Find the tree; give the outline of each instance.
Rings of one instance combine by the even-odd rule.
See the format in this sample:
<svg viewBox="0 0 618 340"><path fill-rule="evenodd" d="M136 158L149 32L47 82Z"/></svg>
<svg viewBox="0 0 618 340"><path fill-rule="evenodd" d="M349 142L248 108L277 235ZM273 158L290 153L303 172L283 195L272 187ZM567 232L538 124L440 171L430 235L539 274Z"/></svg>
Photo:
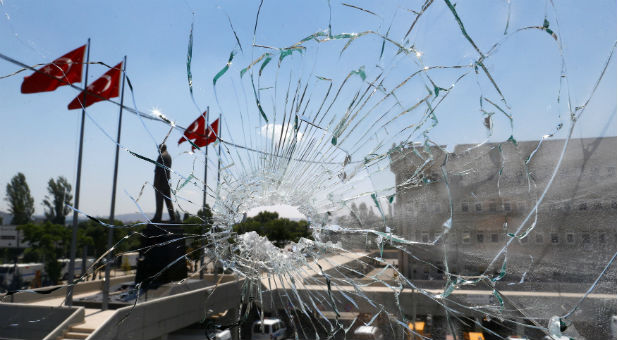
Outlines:
<svg viewBox="0 0 618 340"><path fill-rule="evenodd" d="M250 219L252 219L258 222L262 223L266 223L270 221L275 220L279 218L279 216L277 212L273 212L263 211L259 213L254 217Z"/></svg>
<svg viewBox="0 0 618 340"><path fill-rule="evenodd" d="M207 224L211 224L212 222L212 212L210 207L207 203L206 206L203 208L199 210L198 209L197 216L200 218Z"/></svg>
<svg viewBox="0 0 618 340"><path fill-rule="evenodd" d="M7 184L6 189L6 195L5 199L9 202L9 210L13 216L11 223L17 225L28 223L31 219L31 217L34 212L34 200L30 194L30 191L24 174L20 172L11 179L10 183Z"/></svg>
<svg viewBox="0 0 618 340"><path fill-rule="evenodd" d="M70 205L72 197L71 192L71 186L64 176L59 176L55 182L53 178L51 178L48 183L48 189L49 195L46 195L43 204L46 207L45 212L46 220L56 224L65 225L66 216L72 210L66 205Z"/></svg>
<svg viewBox="0 0 618 340"><path fill-rule="evenodd" d="M87 245L89 248L88 255L91 256L98 257L104 254L108 249L107 243L109 227L100 224L92 220L87 220L79 223L78 226L78 240L80 246ZM113 244L115 245L115 249L114 253L117 253L139 248L140 244L139 237L136 236L125 239L126 236L133 232L140 232L144 227L142 226L135 226L130 229L124 228L118 228L114 229L113 238ZM123 226L122 222L118 220L111 221L107 219L102 219L102 222L117 226ZM122 242L117 243L122 240Z"/></svg>
<svg viewBox="0 0 618 340"><path fill-rule="evenodd" d="M30 258L37 258L44 263L46 273L50 282L54 284L59 280L62 268L60 263L56 259L66 256L70 243L71 237L71 233L70 229L63 225L53 224L48 221L43 224L35 224L31 223L19 226L18 229L24 232L24 240L30 243L31 247L26 250Z"/></svg>
<svg viewBox="0 0 618 340"><path fill-rule="evenodd" d="M212 211L207 203L206 206L198 211L196 217L185 212L183 220L185 235L201 235L210 230L212 223ZM197 250L202 248L205 241L202 236L191 238L191 242L186 252L191 260L196 261L200 259L203 251Z"/></svg>
<svg viewBox="0 0 618 340"><path fill-rule="evenodd" d="M260 235L265 236L278 247L283 248L288 242L298 242L301 237L310 238L311 234L309 230L307 221L292 221L286 218L279 218L278 213L264 211L253 217L247 218L244 222L236 224L233 230L239 234L254 231Z"/></svg>
<svg viewBox="0 0 618 340"><path fill-rule="evenodd" d="M363 223L367 218L368 216L368 209L367 205L364 202L360 203L360 204L358 208L359 212L359 217Z"/></svg>

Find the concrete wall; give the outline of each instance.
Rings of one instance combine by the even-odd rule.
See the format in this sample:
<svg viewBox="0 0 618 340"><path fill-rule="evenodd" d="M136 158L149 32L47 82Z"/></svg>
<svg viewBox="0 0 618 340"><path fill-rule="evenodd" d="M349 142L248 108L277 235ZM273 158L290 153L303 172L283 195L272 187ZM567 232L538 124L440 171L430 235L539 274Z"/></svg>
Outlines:
<svg viewBox="0 0 618 340"><path fill-rule="evenodd" d="M221 284L213 291L212 286L196 290L141 303L136 305L118 309L115 313L107 322L88 337L88 339L153 339L183 328L200 321L209 313L215 314L239 306L243 281L236 281Z"/></svg>
<svg viewBox="0 0 618 340"><path fill-rule="evenodd" d="M405 288L399 295L399 306L404 314L411 315L416 311L421 314L445 315L443 303L461 315L472 317L483 317L483 313L464 306L496 304L492 290L468 290L464 288L456 290L446 299L438 299L434 296L443 292L443 288L427 290L425 294ZM520 310L527 314L525 306L535 305L535 313L552 316L558 314L564 314L570 308L578 303L584 293L559 293L551 291L544 292L534 291L501 291L504 302L503 316L507 319L521 317ZM384 287L358 287L363 297L351 286L333 287L332 294L340 312L368 313L374 314L383 309L389 311L398 310L397 301L394 290ZM591 294L579 306L578 311L570 317L571 321L591 323L598 322L599 318L606 321L614 314L617 306L615 293L609 294ZM296 293L291 289L276 289L262 293L264 303L262 307L265 311L270 312L287 308L292 305L299 309L301 305L298 300ZM327 290L325 286L305 286L306 289L299 290L298 294L307 307L309 313L313 313L309 296L315 301L317 307L320 311L333 312ZM353 299L358 308L356 308L348 299ZM343 296L340 291L344 292L348 298Z"/></svg>
<svg viewBox="0 0 618 340"><path fill-rule="evenodd" d="M220 284L233 281L236 279L235 275L227 274L204 274L203 280L186 280L180 284L176 283L167 283L154 290L149 290L148 295L149 299L159 298L178 294L216 285L218 283Z"/></svg>
<svg viewBox="0 0 618 340"><path fill-rule="evenodd" d="M75 307L62 307L34 306L25 304L5 303L0 303L0 336L3 338L31 340L43 339L65 321L70 318L76 321L83 320L84 316L84 309Z"/></svg>
<svg viewBox="0 0 618 340"><path fill-rule="evenodd" d="M40 294L29 292L22 292L18 293L13 296L13 302L18 303L27 303L49 299L62 297L66 296L66 286L50 286L36 289L32 289L35 291L44 291L58 287L60 288L48 294ZM73 294L74 296L79 294L98 291L102 289L104 280L95 280L93 281L81 282L74 287ZM134 280L134 276L131 275L127 276L122 276L109 279L111 286L125 282ZM9 297L5 297L3 302L8 302Z"/></svg>
<svg viewBox="0 0 618 340"><path fill-rule="evenodd" d="M47 335L43 340L57 340L59 336L62 336L65 330L71 326L75 324L83 323L85 316L85 307L73 307L74 312L58 325L49 333Z"/></svg>

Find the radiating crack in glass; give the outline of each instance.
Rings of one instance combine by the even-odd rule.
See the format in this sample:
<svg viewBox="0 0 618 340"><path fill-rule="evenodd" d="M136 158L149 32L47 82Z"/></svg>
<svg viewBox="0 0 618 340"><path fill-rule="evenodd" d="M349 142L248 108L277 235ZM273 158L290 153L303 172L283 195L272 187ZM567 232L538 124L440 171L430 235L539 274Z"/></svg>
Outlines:
<svg viewBox="0 0 618 340"><path fill-rule="evenodd" d="M261 33L263 14L274 9L270 2L258 2L252 32L236 31L234 12L228 16L231 45L211 79L216 102L211 104L210 123L221 113L222 122L216 144L207 156L208 183L203 183L204 146L178 156L192 159L192 170L171 169L172 199L177 210L190 214L203 206L189 193L205 189L213 214L211 222L197 215L198 225L213 224L209 231L175 234L168 230L177 223L156 223L143 212L143 223L115 226L79 211L107 228L134 228L149 225L163 233L157 237L137 230L124 238L139 237L152 240L138 250L142 254L179 241L201 241L201 246L167 264L163 270L137 284L138 293L175 265L203 251L207 262L244 281L233 325L241 325L269 315L285 319L291 336L298 339L355 338L360 325L377 326L386 338L415 339L443 338L449 333L459 340L464 332L481 331L489 338L517 334L533 338L579 336L572 325L592 320L607 325L617 299L604 296L608 288L615 290L616 182L615 137L581 138L574 134L600 87L615 80L615 43L601 52L609 54L601 65L584 65L594 79L587 92L572 93L565 52L555 3L547 1L544 11L522 21L523 5L505 1L502 7L475 8L473 4L429 0L422 3L368 8L358 4L329 2L324 8L329 18L325 28L298 33L296 39L280 45L281 39ZM312 237L290 243L284 251L256 232L236 233L234 228L251 208L276 204L292 205L307 217ZM539 57L552 59L557 68L539 74L513 68L521 55L509 56L517 50L538 48ZM195 101L194 82L192 68L194 44L204 43L203 31L191 21L185 68L191 99L200 112L207 110ZM605 217L595 220L602 228L571 231L569 212L593 209ZM141 111L135 101L133 86L128 82L133 105L127 111L168 125L176 137L184 132L182 125L165 116ZM549 98L529 94L524 86L535 81L553 85ZM539 129L532 113L538 104L549 106L554 120L543 119ZM149 182L126 190L138 210L145 212L138 202ZM166 166L121 144L121 150L161 168ZM103 268L108 254L123 256L113 248L99 257L88 273ZM602 249L589 249L590 234L604 238ZM474 22L505 15L499 26ZM86 116L115 144L115 139L90 115ZM527 82L514 79L520 70L536 80ZM553 247L578 247L570 257ZM155 146L165 138L148 131ZM427 323L424 329L417 328L419 319ZM338 26L355 29L339 33ZM210 294L217 294L221 279ZM164 243L155 238L168 235Z"/></svg>

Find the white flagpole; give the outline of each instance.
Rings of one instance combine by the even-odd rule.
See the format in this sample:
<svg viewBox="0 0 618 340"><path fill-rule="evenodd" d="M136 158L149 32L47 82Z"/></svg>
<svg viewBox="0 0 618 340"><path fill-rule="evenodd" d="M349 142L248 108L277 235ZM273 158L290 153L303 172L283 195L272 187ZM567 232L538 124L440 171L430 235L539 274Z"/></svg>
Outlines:
<svg viewBox="0 0 618 340"><path fill-rule="evenodd" d="M203 200L203 205L204 213L207 205L207 185L208 163L208 143L205 147L205 160L204 177ZM204 257L205 241L203 236L205 232L204 227L202 227L202 234L201 241L199 277L201 279L203 279L204 271ZM205 127L205 131L206 139L208 142L208 136L210 132L209 119L209 107L207 107L206 116ZM202 225L204 225L208 221L204 221Z"/></svg>
<svg viewBox="0 0 618 340"><path fill-rule="evenodd" d="M203 201L203 207L205 207L207 203L207 183L208 163L207 165L208 159L208 145L206 145L205 152L205 159L204 180ZM209 119L209 107L207 107L206 115L205 130L206 139L208 139L208 136L210 132Z"/></svg>
<svg viewBox="0 0 618 340"><path fill-rule="evenodd" d="M75 270L76 243L78 223L78 215L80 192L81 169L82 161L85 115L86 100L87 96L86 93L88 85L89 56L90 52L90 38L88 38L87 47L87 51L86 68L84 84L84 90L81 103L82 105L82 114L81 121L80 138L78 156L78 161L76 179L75 196L72 229L72 234L70 252L70 258L68 274L68 283L65 304L68 306L72 306L73 302L73 286Z"/></svg>
<svg viewBox="0 0 618 340"><path fill-rule="evenodd" d="M110 224L112 224L115 217L115 207L117 183L119 156L119 148L121 136L122 119L125 81L126 73L126 67L127 57L124 55L122 74L122 81L119 118L118 122L117 137L115 155L115 161L113 177L112 195L111 199L110 218ZM108 305L110 282L110 274L112 257L110 253L106 258L105 273L105 277L102 302L102 310L108 309ZM111 249L113 245L113 239L114 231L111 227L108 231L108 236L107 249Z"/></svg>
<svg viewBox="0 0 618 340"><path fill-rule="evenodd" d="M222 116L220 112L219 123L219 127L218 136L217 136L219 140L218 157L218 166L217 183L217 187L219 186L220 180L221 157L221 138L223 125L222 122Z"/></svg>

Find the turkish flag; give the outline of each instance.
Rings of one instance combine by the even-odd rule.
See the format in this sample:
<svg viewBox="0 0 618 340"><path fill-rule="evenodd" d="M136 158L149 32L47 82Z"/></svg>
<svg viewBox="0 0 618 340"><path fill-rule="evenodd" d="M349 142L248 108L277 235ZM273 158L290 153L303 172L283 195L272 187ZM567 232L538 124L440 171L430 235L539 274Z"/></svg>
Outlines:
<svg viewBox="0 0 618 340"><path fill-rule="evenodd" d="M81 92L68 106L69 110L82 108L83 107L87 107L97 102L120 96L119 95L120 76L122 71L122 62L113 67L102 76L89 85L86 90ZM85 96L85 106L82 102Z"/></svg>
<svg viewBox="0 0 618 340"><path fill-rule="evenodd" d="M21 87L21 93L33 93L53 91L61 86L82 82L82 67L86 46L87 45L83 45L48 64L42 67L30 76L25 77Z"/></svg>
<svg viewBox="0 0 618 340"><path fill-rule="evenodd" d="M179 138L178 144L180 144L187 140L192 140L197 138L204 133L205 129L205 116L206 112L205 112L197 118L185 131L183 137Z"/></svg>
<svg viewBox="0 0 618 340"><path fill-rule="evenodd" d="M179 139L178 144L180 144L187 140L192 140L194 144L200 147L206 146L215 141L216 141L218 133L219 119L215 120L206 131L205 113L197 118L185 131L184 135ZM192 150L194 150L196 146L192 146Z"/></svg>
<svg viewBox="0 0 618 340"><path fill-rule="evenodd" d="M216 119L210 126L206 134L201 134L198 138L194 140L194 144L197 146L201 147L209 145L211 143L215 142L217 139L218 133L219 119ZM192 152L195 148L194 145L193 147L192 145Z"/></svg>

